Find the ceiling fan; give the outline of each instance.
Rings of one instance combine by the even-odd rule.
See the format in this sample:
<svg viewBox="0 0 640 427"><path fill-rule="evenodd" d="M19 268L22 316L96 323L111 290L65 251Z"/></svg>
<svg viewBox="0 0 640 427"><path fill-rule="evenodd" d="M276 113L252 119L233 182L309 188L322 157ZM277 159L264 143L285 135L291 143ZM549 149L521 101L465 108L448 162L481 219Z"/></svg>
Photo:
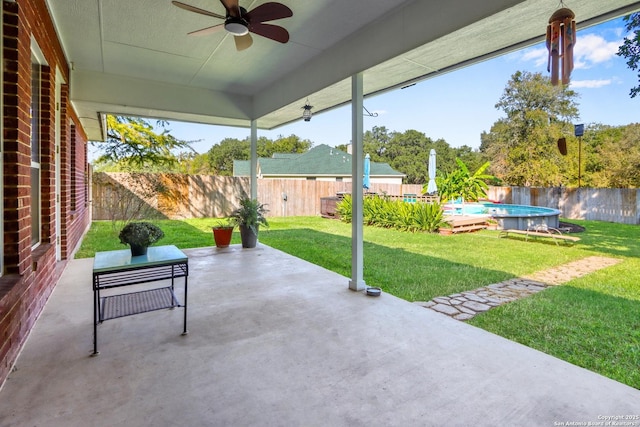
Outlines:
<svg viewBox="0 0 640 427"><path fill-rule="evenodd" d="M190 32L187 34L199 36L215 33L223 29L233 35L237 50L241 51L251 46L253 42L250 32L281 43L287 43L289 39L289 34L286 29L280 26L266 23L264 22L290 17L294 14L290 8L280 3L268 2L260 5L248 12L238 4L238 0L220 0L226 11L225 16L189 5L179 1L173 0L172 5L188 11L224 20L224 22L213 26Z"/></svg>

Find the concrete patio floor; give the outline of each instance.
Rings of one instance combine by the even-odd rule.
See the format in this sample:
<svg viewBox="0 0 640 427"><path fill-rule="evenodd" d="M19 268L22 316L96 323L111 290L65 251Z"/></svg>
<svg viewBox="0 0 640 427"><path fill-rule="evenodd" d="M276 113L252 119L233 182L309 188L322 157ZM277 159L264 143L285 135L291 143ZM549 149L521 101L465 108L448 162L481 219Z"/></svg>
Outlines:
<svg viewBox="0 0 640 427"><path fill-rule="evenodd" d="M616 415L640 415L640 391L492 334L384 293L378 298L348 290L348 279L266 246L246 251L235 246L223 251L208 247L184 251L189 255L189 334L181 337L183 309L163 310L107 321L98 327L100 356L92 357L92 322L91 259L71 260L0 394L0 426L454 426L486 425L551 426L569 422L599 422Z"/></svg>

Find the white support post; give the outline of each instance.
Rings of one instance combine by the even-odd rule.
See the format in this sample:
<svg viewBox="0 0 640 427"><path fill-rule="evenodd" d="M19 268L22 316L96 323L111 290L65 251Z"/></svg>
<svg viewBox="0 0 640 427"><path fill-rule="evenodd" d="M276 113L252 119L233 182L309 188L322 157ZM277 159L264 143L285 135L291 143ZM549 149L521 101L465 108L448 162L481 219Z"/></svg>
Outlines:
<svg viewBox="0 0 640 427"><path fill-rule="evenodd" d="M252 119L251 124L251 133L250 137L251 141L250 156L250 187L251 199L256 200L257 198L257 121Z"/></svg>
<svg viewBox="0 0 640 427"><path fill-rule="evenodd" d="M363 112L363 77L362 72L352 76L352 272L351 279L349 283L349 289L356 291L364 290L366 286L363 276Z"/></svg>

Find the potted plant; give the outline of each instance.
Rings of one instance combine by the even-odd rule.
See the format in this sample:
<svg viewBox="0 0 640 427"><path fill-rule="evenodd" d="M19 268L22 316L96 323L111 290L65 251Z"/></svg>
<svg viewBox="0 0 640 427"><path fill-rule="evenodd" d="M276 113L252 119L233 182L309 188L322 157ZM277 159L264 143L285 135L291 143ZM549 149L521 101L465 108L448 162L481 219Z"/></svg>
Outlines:
<svg viewBox="0 0 640 427"><path fill-rule="evenodd" d="M130 222L119 232L119 239L122 244L127 244L130 246L132 256L137 256L146 255L148 246L151 245L164 237L163 231L157 226L148 222Z"/></svg>
<svg viewBox="0 0 640 427"><path fill-rule="evenodd" d="M235 218L220 218L212 227L212 229L215 243L217 248L224 248L228 247L231 241L234 228L235 228L236 222Z"/></svg>
<svg viewBox="0 0 640 427"><path fill-rule="evenodd" d="M257 243L257 239L260 225L268 226L268 222L264 215L268 212L264 204L259 203L258 201L245 196L240 201L240 207L234 210L231 216L238 224L240 231L243 248L254 248Z"/></svg>

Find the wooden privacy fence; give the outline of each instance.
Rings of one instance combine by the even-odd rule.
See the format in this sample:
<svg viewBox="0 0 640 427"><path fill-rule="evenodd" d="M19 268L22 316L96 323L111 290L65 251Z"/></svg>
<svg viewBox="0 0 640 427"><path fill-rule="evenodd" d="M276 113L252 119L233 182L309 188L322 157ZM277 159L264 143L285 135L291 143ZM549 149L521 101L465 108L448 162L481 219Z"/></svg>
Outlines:
<svg viewBox="0 0 640 427"><path fill-rule="evenodd" d="M250 178L202 175L95 173L92 190L93 220L112 220L115 210L124 209L128 205L141 206L138 218L160 217L177 219L186 218L221 217L229 215L243 195L250 194ZM598 220L630 224L640 224L640 189L613 189L514 187L489 187L488 199L508 203L541 206L559 209L563 218ZM268 206L270 216L315 216L321 214L321 199L351 192L351 182L341 182L274 179L258 179L258 200ZM407 195L415 195L419 200L423 185L407 184L373 184L368 191L405 199Z"/></svg>
<svg viewBox="0 0 640 427"><path fill-rule="evenodd" d="M140 207L140 218L154 217L179 219L184 218L219 217L228 216L239 203L239 199L246 194L250 194L250 178L202 175L103 173L95 173L93 181L93 220L112 220L119 210L126 209L130 206ZM258 200L266 205L270 216L308 216L321 215L321 198L351 192L351 182L340 182L274 179L258 179ZM422 185L377 184L373 183L368 191L380 194L400 195L407 193L420 195Z"/></svg>
<svg viewBox="0 0 640 427"><path fill-rule="evenodd" d="M228 216L239 203L239 199L244 195L249 193L250 183L248 178L242 178L202 175L125 173L95 173L93 178L92 193L93 220L110 220L116 218L124 212L126 218L172 218L172 219Z"/></svg>
<svg viewBox="0 0 640 427"><path fill-rule="evenodd" d="M575 219L596 220L628 224L640 224L640 189L594 188L576 188L554 187L549 188L537 187L489 187L488 198L492 200L498 200L504 203L550 207L561 211L561 217Z"/></svg>

